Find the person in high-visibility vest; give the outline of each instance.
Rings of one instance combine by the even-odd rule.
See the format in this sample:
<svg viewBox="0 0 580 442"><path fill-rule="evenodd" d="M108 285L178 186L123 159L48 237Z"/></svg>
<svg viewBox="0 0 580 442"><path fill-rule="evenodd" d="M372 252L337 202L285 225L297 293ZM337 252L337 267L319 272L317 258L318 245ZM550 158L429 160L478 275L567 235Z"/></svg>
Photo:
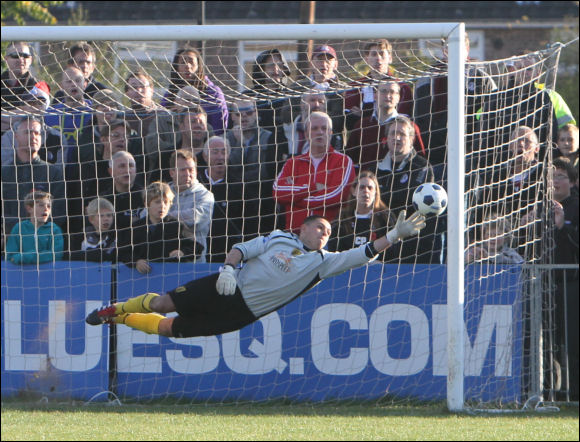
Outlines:
<svg viewBox="0 0 580 442"><path fill-rule="evenodd" d="M505 67L512 74L506 75L505 87L490 96L484 104L476 113L476 118L479 122L479 140L476 144L480 150L490 149L486 152L491 155L494 147L500 150L500 154L506 154L503 148L509 141L510 131L517 125L524 125L534 129L538 136L540 144L540 153L539 158L544 158L549 142L558 140L558 129L575 120L569 107L560 94L538 81L541 75L541 58L536 54L528 54Z"/></svg>

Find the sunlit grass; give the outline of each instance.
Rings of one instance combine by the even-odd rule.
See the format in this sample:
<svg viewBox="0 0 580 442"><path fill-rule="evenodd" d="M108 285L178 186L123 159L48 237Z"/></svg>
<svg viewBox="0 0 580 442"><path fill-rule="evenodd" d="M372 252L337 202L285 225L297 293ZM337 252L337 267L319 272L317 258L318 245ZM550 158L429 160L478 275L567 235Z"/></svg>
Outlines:
<svg viewBox="0 0 580 442"><path fill-rule="evenodd" d="M3 404L1 426L2 440L242 440L542 440L579 440L578 408L552 413L536 413L474 416L448 413L443 408L429 407L327 406L285 405L264 406L204 405L177 406L158 405L150 406L128 405L112 407L99 405L53 406Z"/></svg>

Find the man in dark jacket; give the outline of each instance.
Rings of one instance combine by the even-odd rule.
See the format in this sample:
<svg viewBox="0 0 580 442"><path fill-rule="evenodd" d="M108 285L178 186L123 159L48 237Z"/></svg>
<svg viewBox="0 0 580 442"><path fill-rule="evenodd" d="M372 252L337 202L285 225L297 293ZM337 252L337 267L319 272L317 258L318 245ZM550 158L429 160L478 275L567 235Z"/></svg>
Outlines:
<svg viewBox="0 0 580 442"><path fill-rule="evenodd" d="M28 94L34 87L37 81L31 74L29 70L33 59L33 55L30 46L24 42L14 42L7 47L4 59L8 69L1 74L1 80L2 134L9 129L9 111L15 110L21 103L23 96Z"/></svg>
<svg viewBox="0 0 580 442"><path fill-rule="evenodd" d="M413 147L415 132L413 121L403 116L398 116L387 125L387 141L388 151L384 158L378 162L376 173L380 188L381 198L393 213L398 214L403 210L413 212L412 197L414 192L421 184L434 181L433 169L430 163L422 156L417 154ZM441 263L442 241L442 235L445 229L445 216L431 216L428 220L427 226L418 238L411 238L403 244L400 257L402 263Z"/></svg>
<svg viewBox="0 0 580 442"><path fill-rule="evenodd" d="M95 80L93 73L96 67L96 57L95 52L92 46L85 42L81 42L74 45L69 49L70 57L67 63L68 67L72 66L81 70L85 79L85 86L84 93L85 99L91 99L95 93L102 89L106 89L105 85ZM65 95L62 90L56 93L54 98L58 101L62 101Z"/></svg>
<svg viewBox="0 0 580 442"><path fill-rule="evenodd" d="M66 209L65 188L62 170L59 166L44 162L38 155L42 142L42 120L36 117L30 117L20 121L15 130L15 160L13 164L3 166L1 171L2 187L2 210L5 231L9 232L12 226L28 216L22 203L25 197L33 190L40 190L50 193L53 198L52 214L54 222L65 231L67 226L66 217Z"/></svg>
<svg viewBox="0 0 580 442"><path fill-rule="evenodd" d="M554 237L556 245L555 254L555 263L560 264L574 264L578 267L579 259L579 200L577 195L571 192L573 184L577 178L577 171L567 158L556 158L553 163L555 168L553 172L554 208L555 233ZM557 289L556 306L556 337L560 349L559 360L563 365L567 361L570 400L577 401L579 396L579 328L577 323L579 278L577 267L576 269L567 269L564 274L558 272L556 278Z"/></svg>
<svg viewBox="0 0 580 442"><path fill-rule="evenodd" d="M442 179L445 175L444 167L446 163L447 149L448 89L448 65L446 59L432 66L430 75L418 80L415 87L415 96L414 119L420 129L427 151L428 158L435 170L436 178ZM491 77L478 66L470 64L470 59L466 58L465 73L465 91L467 107L465 112L467 124L466 131L466 148L469 152L472 136L476 131L476 113L483 105L483 100L497 90L497 86ZM469 52L469 39L466 33L465 39L466 57ZM444 44L443 50L445 58L447 49Z"/></svg>

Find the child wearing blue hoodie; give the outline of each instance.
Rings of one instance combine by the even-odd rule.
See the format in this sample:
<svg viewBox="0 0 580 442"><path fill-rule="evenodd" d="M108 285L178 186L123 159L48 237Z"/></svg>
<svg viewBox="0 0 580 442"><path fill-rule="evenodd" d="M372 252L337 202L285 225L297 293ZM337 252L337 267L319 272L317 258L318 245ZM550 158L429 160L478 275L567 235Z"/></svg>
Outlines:
<svg viewBox="0 0 580 442"><path fill-rule="evenodd" d="M6 248L6 259L16 265L25 264L41 264L62 259L64 243L62 231L59 226L49 221L51 215L52 197L50 193L39 191L33 191L25 197L24 204L30 218L22 221L14 226L7 241Z"/></svg>

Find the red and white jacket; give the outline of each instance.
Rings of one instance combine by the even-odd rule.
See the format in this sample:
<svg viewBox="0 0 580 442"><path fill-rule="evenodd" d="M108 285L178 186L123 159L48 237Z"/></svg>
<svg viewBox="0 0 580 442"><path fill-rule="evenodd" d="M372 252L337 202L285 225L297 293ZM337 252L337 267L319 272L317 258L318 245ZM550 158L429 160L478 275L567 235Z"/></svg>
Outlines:
<svg viewBox="0 0 580 442"><path fill-rule="evenodd" d="M355 178L355 172L352 159L345 155L337 152L331 147L320 163L316 166L309 153L292 157L286 162L282 170L276 179L273 186L273 195L276 200L283 208L286 214L286 229L297 231L307 217L313 215L322 215L331 223L338 214L341 202L349 199L352 184Z"/></svg>

